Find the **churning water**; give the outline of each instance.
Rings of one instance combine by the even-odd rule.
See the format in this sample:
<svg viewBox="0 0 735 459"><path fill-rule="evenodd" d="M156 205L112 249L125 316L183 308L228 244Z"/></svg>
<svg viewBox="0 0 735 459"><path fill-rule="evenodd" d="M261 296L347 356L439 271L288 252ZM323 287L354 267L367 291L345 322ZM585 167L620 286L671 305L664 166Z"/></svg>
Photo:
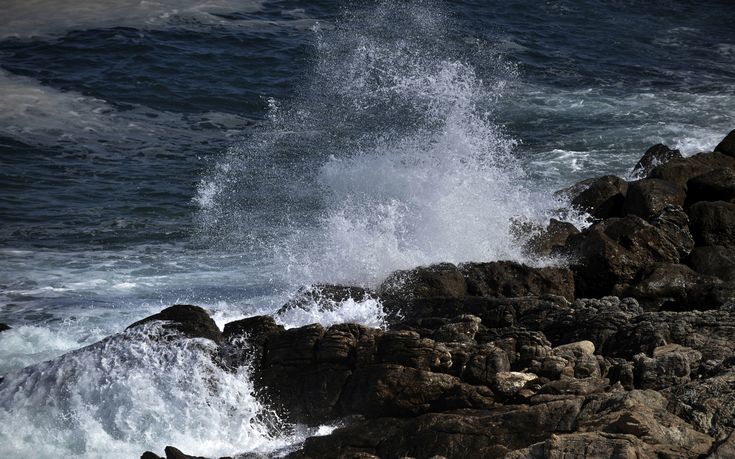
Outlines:
<svg viewBox="0 0 735 459"><path fill-rule="evenodd" d="M731 2L683 2L658 6L645 2L530 1L478 2L337 2L134 0L64 2L10 0L0 20L0 321L14 328L0 334L0 440L2 457L129 457L172 444L191 454L222 455L282 451L309 433L299 429L275 430L266 409L252 396L247 370L229 371L218 364L209 343L193 340L158 341L161 329L123 331L127 325L172 303L190 302L206 306L220 326L232 319L276 310L303 285L325 282L376 286L390 271L441 261L513 259L526 262L511 231L517 221L543 222L565 209L549 192L595 174L626 174L647 147L661 141L690 154L711 148L733 127L735 34L729 20L735 12ZM357 298L332 311L294 310L277 318L287 326L354 321L380 326L383 318L379 301Z"/></svg>

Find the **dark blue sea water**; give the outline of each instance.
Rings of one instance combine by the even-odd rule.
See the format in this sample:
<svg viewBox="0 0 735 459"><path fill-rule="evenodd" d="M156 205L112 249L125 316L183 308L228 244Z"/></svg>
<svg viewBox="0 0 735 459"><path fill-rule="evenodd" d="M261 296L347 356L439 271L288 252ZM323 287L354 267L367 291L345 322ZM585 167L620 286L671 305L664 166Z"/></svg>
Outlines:
<svg viewBox="0 0 735 459"><path fill-rule="evenodd" d="M176 443L189 453L226 455L247 451L272 451L296 443L306 432L271 435L253 423L260 405L250 396L247 375L223 374L200 354L182 350L178 366L158 357L154 344L143 350L115 341L112 357L90 351L61 355L123 330L126 325L175 301L207 306L219 323L257 313L271 313L301 286L319 282L345 282L374 286L392 270L441 261L514 259L527 262L512 235L513 221L538 221L566 211L564 203L553 200L549 192L595 174L626 174L648 146L661 141L688 154L709 150L735 126L735 3L728 1L507 1L317 2L245 0L76 1L72 2L4 0L0 18L0 320L14 327L0 336L0 440L8 457L131 455ZM380 304L356 301L329 315L314 312L280 318L286 325L351 320L380 325ZM196 393L174 390L192 367L219 374L219 393L202 406ZM149 373L169 375L144 384ZM222 415L237 405L241 415Z"/></svg>

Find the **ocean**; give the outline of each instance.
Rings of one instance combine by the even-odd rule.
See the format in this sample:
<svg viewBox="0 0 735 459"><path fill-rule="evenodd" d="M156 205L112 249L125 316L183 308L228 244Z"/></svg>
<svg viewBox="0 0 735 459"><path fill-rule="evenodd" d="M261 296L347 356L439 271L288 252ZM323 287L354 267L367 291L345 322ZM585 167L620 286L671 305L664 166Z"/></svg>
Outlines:
<svg viewBox="0 0 735 459"><path fill-rule="evenodd" d="M173 444L189 454L224 455L248 452L279 453L318 432L297 426L273 433L258 421L263 408L253 396L247 372L229 373L212 362L203 346L167 347L147 341L124 327L173 303L192 303L208 308L218 325L252 315L273 313L301 288L322 282L376 287L391 271L439 262L515 260L535 265L562 261L527 259L513 234L520 222L542 223L559 216L583 226L586 221L551 193L593 175L614 174L626 177L648 146L663 142L687 155L710 150L735 126L735 3L728 1L645 2L636 0L330 2L326 1L196 0L4 0L0 17L0 320L13 328L0 334L0 457L132 457ZM380 303L355 299L336 311L298 310L277 319L286 326L350 321L382 326ZM113 334L104 346L86 347Z"/></svg>

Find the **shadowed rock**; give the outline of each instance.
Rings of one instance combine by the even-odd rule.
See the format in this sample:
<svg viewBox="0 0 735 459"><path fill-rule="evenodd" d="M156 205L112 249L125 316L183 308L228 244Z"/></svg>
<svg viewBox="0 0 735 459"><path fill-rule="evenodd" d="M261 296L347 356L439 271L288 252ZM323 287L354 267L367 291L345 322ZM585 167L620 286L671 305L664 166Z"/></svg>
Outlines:
<svg viewBox="0 0 735 459"><path fill-rule="evenodd" d="M735 156L735 130L733 130L715 147L715 151L722 153L729 156Z"/></svg>
<svg viewBox="0 0 735 459"><path fill-rule="evenodd" d="M669 205L683 206L686 198L686 193L684 187L675 183L657 179L643 179L629 183L628 192L623 207L623 214L627 215L629 214L636 215L645 219L649 219L659 214Z"/></svg>
<svg viewBox="0 0 735 459"><path fill-rule="evenodd" d="M735 246L735 203L731 203L722 201L710 202L701 201L696 203L691 206L688 212L690 219L690 226L692 234L697 245L704 245L711 246L715 245L728 246Z"/></svg>
<svg viewBox="0 0 735 459"><path fill-rule="evenodd" d="M557 194L568 198L574 208L580 211L588 213L598 219L602 219L622 216L622 208L628 189L628 183L620 177L610 175L597 178L588 179L580 182L564 190L560 190Z"/></svg>
<svg viewBox="0 0 735 459"><path fill-rule="evenodd" d="M700 153L690 157L673 159L665 164L655 167L648 176L648 178L662 179L685 186L689 180L705 173L723 168L735 168L735 158L719 152L712 153Z"/></svg>
<svg viewBox="0 0 735 459"><path fill-rule="evenodd" d="M700 201L732 201L735 197L735 170L728 168L717 169L691 179L687 183L687 206Z"/></svg>

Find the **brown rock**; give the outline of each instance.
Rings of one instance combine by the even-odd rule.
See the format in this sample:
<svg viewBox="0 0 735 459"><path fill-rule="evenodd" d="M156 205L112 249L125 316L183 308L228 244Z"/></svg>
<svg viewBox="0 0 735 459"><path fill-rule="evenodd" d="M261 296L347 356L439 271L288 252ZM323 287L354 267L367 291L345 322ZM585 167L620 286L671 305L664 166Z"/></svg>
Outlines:
<svg viewBox="0 0 735 459"><path fill-rule="evenodd" d="M622 208L628 188L627 182L624 179L611 175L585 180L557 193L568 197L573 207L583 212L587 212L595 218L602 219L622 216Z"/></svg>
<svg viewBox="0 0 735 459"><path fill-rule="evenodd" d="M545 229L529 239L524 248L527 253L543 257L548 257L563 249L569 237L574 234L578 234L579 230L572 224L567 222L563 222L552 218Z"/></svg>
<svg viewBox="0 0 735 459"><path fill-rule="evenodd" d="M691 206L688 212L690 219L690 226L692 234L697 245L708 246L718 245L725 246L735 246L735 203L731 203L722 201L710 202L701 201L696 203Z"/></svg>
<svg viewBox="0 0 735 459"><path fill-rule="evenodd" d="M580 234L569 237L568 251L573 260L577 286L577 293L581 296L601 297L609 294L617 289L623 289L633 281L642 270L658 262L679 263L680 256L677 246L671 241L665 231L636 216L629 215L623 218L614 218L595 224Z"/></svg>
<svg viewBox="0 0 735 459"><path fill-rule="evenodd" d="M687 206L700 201L732 201L735 197L735 170L727 168L717 169L691 179L687 183Z"/></svg>
<svg viewBox="0 0 735 459"><path fill-rule="evenodd" d="M490 297L513 297L555 295L567 298L570 302L574 300L574 279L571 271L566 268L547 267L543 268L534 268L510 261L499 261L486 263L469 263L461 265L461 269L466 278L468 295Z"/></svg>
<svg viewBox="0 0 735 459"><path fill-rule="evenodd" d="M735 158L729 156L718 152L712 153L700 153L686 158L674 159L662 165L655 167L648 176L648 178L655 178L670 181L684 186L691 179L711 171L723 168L735 168Z"/></svg>
<svg viewBox="0 0 735 459"><path fill-rule="evenodd" d="M723 280L730 281L735 281L735 247L715 246L702 246L693 248L688 258L687 264L692 267L694 271L704 275L715 276Z"/></svg>
<svg viewBox="0 0 735 459"><path fill-rule="evenodd" d="M649 219L654 217L662 212L666 206L670 205L683 206L686 198L686 193L684 187L678 184L659 179L642 179L629 184L627 195L623 207L623 215L633 214L645 219Z"/></svg>

